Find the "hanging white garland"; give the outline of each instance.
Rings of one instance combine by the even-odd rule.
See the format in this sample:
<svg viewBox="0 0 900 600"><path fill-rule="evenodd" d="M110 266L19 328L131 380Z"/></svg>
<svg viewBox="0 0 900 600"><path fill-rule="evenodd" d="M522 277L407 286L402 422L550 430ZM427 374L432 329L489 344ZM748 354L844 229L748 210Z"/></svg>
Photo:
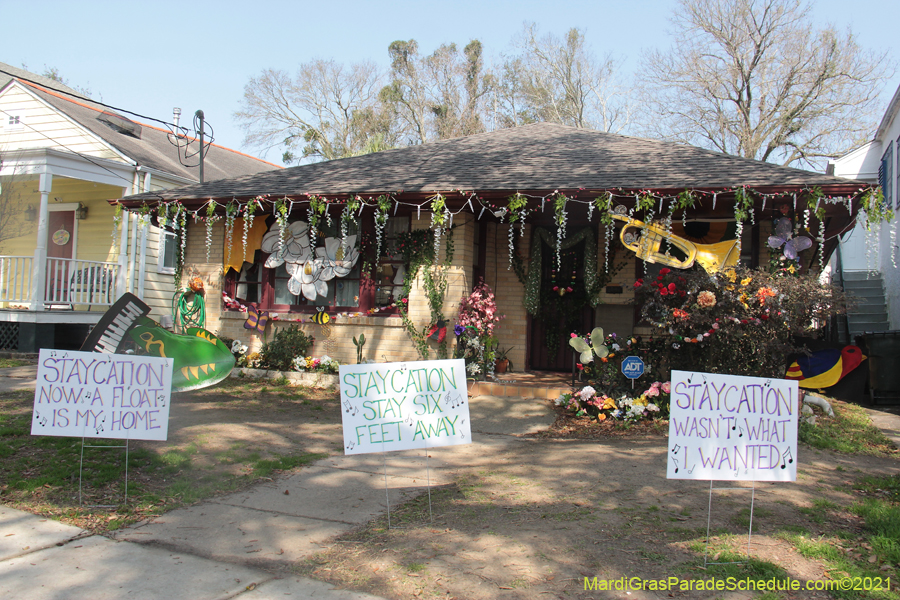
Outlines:
<svg viewBox="0 0 900 600"><path fill-rule="evenodd" d="M554 203L555 213L555 219L557 227L556 262L556 266L557 272L561 267L561 249L562 243L565 238L567 219L567 214L565 210L566 204L568 200L565 195L556 192Z"/></svg>
<svg viewBox="0 0 900 600"><path fill-rule="evenodd" d="M245 258L247 254L248 236L253 224L257 207L261 207L260 201L260 197L255 198L245 206L243 224L243 257Z"/></svg>
<svg viewBox="0 0 900 600"><path fill-rule="evenodd" d="M233 241L233 236L235 220L239 210L233 200L226 205L225 226L225 251L226 255L225 260L225 264L229 264L231 257Z"/></svg>

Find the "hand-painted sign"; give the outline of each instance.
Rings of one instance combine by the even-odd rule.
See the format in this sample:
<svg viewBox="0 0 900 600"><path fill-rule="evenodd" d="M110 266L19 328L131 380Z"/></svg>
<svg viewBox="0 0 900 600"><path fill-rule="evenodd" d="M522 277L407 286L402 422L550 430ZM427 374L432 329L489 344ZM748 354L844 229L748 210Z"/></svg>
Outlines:
<svg viewBox="0 0 900 600"><path fill-rule="evenodd" d="M31 435L144 440L166 440L171 392L173 360L169 358L42 349L39 357Z"/></svg>
<svg viewBox="0 0 900 600"><path fill-rule="evenodd" d="M795 381L718 374L672 371L669 438L667 461L667 479L774 481L796 481L798 412L798 387Z"/></svg>
<svg viewBox="0 0 900 600"><path fill-rule="evenodd" d="M643 375L645 369L645 365L641 358L636 356L628 356L623 359L621 366L621 370L624 376L630 379L636 379Z"/></svg>
<svg viewBox="0 0 900 600"><path fill-rule="evenodd" d="M471 436L464 359L392 363L341 365L339 370L345 455L466 444L471 442Z"/></svg>

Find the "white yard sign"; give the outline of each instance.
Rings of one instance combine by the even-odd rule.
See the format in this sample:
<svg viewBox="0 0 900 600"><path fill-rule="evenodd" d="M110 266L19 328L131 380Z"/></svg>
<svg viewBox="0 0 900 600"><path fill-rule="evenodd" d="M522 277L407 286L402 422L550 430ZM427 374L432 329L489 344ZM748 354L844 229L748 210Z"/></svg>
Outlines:
<svg viewBox="0 0 900 600"><path fill-rule="evenodd" d="M673 371L671 378L671 396L667 479L775 481L795 481L797 464L798 386L796 381L693 372Z"/></svg>
<svg viewBox="0 0 900 600"><path fill-rule="evenodd" d="M41 349L39 357L31 435L142 440L166 440L171 392L173 359L168 358Z"/></svg>
<svg viewBox="0 0 900 600"><path fill-rule="evenodd" d="M392 363L341 365L339 370L345 455L455 445L471 443L471 435L464 359Z"/></svg>

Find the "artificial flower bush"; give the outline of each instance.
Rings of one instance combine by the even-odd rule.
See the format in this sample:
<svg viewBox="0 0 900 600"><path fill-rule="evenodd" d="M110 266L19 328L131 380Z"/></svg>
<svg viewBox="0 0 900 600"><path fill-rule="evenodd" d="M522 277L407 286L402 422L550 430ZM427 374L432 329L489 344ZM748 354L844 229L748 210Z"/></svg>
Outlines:
<svg viewBox="0 0 900 600"><path fill-rule="evenodd" d="M459 307L457 321L454 331L457 337L456 357L465 358L467 373L470 377L479 378L493 374L497 345L497 341L493 335L495 326L505 317L498 313L494 292L482 279L469 295L462 298Z"/></svg>
<svg viewBox="0 0 900 600"><path fill-rule="evenodd" d="M777 273L737 268L709 275L701 268L681 271L662 268L656 278L640 279L634 284L636 301L641 307L642 318L658 329L658 339L665 339L665 352L658 357L666 368L752 376L783 377L790 357L805 350L797 338L815 336L819 327L831 316L846 311L848 304L846 295L837 288L819 283L815 276Z"/></svg>
<svg viewBox="0 0 900 600"><path fill-rule="evenodd" d="M325 355L320 358L316 358L308 356L304 357L300 356L294 358L292 362L293 370L300 372L321 372L331 374L336 374L339 370L340 362Z"/></svg>
<svg viewBox="0 0 900 600"><path fill-rule="evenodd" d="M601 422L608 421L622 421L629 423L658 418L667 418L669 414L670 394L670 383L657 381L644 391L636 395L629 393L618 394L614 397L598 391L593 386L586 386L574 394L569 393L561 394L554 403L578 417L590 416Z"/></svg>

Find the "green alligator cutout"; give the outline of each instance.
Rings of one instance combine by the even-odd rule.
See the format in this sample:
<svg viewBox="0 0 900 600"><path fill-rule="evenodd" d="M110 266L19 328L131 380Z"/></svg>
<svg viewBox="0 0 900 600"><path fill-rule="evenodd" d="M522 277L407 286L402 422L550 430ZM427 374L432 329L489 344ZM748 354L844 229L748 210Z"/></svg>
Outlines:
<svg viewBox="0 0 900 600"><path fill-rule="evenodd" d="M203 328L188 328L184 334L175 334L161 327L158 323L147 317L141 317L128 335L151 355L174 359L172 383L172 391L187 391L212 386L228 377L235 364L235 359L230 349L213 334Z"/></svg>

